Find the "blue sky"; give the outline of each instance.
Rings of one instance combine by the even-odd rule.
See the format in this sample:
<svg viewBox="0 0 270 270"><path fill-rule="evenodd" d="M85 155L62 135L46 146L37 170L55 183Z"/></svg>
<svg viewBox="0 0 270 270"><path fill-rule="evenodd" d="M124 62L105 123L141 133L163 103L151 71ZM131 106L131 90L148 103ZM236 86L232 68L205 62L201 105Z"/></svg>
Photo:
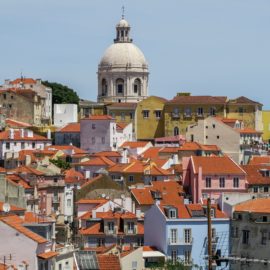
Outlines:
<svg viewBox="0 0 270 270"><path fill-rule="evenodd" d="M98 63L105 50L113 41L115 34L115 26L121 17L121 7L125 4L126 18L132 26L131 35L135 43L144 53L149 64L150 73L149 90L150 94L171 98L179 91L190 92L195 95L226 95L231 98L244 95L261 102L270 109L270 0L171 0L167 1L155 0L121 0L56 0L1 0L0 8L0 82L7 78L12 79L18 77L22 71L24 76L59 82L74 88L82 98L96 100L97 90L97 82L96 75Z"/></svg>

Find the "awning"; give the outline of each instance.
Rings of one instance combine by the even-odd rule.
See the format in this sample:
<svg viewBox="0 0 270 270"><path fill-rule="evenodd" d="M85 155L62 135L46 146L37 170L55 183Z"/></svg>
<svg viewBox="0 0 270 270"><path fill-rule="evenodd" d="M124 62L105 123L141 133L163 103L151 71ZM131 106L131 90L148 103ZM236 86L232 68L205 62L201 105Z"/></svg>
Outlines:
<svg viewBox="0 0 270 270"><path fill-rule="evenodd" d="M162 252L158 251L144 251L143 254L143 258L148 258L153 257L157 258L155 257L164 257L165 259L165 256Z"/></svg>
<svg viewBox="0 0 270 270"><path fill-rule="evenodd" d="M58 255L58 252L48 251L50 252L46 252L38 254L37 256L42 259L47 260L45 259L50 259Z"/></svg>

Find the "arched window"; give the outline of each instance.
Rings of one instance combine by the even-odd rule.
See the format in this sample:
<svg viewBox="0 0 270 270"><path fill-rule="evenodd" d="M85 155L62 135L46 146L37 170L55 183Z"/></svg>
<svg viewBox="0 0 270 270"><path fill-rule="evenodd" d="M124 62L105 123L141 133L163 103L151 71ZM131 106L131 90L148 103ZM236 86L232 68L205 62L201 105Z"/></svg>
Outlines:
<svg viewBox="0 0 270 270"><path fill-rule="evenodd" d="M107 84L106 79L102 79L102 84L101 82L102 88L102 96L106 96L107 94Z"/></svg>
<svg viewBox="0 0 270 270"><path fill-rule="evenodd" d="M174 127L174 136L180 135L179 134L179 128L178 127Z"/></svg>
<svg viewBox="0 0 270 270"><path fill-rule="evenodd" d="M138 94L140 97L141 93L141 80L137 78L138 79L135 79L133 87L134 94Z"/></svg>
<svg viewBox="0 0 270 270"><path fill-rule="evenodd" d="M119 95L123 95L124 93L124 80L119 78L119 79L116 80L116 94Z"/></svg>

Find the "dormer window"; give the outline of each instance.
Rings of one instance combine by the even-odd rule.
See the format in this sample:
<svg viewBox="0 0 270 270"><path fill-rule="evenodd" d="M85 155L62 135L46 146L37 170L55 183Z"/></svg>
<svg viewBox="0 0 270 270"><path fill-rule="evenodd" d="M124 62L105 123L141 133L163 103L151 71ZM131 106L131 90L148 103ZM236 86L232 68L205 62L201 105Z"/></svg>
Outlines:
<svg viewBox="0 0 270 270"><path fill-rule="evenodd" d="M173 208L169 209L169 210L168 214L169 218L174 219L177 217L177 213L176 209Z"/></svg>

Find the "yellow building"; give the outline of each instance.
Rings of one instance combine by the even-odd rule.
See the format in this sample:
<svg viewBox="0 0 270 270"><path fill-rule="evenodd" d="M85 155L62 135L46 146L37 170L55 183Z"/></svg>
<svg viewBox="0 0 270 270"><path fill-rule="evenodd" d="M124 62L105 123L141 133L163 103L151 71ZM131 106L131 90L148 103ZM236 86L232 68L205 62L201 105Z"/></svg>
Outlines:
<svg viewBox="0 0 270 270"><path fill-rule="evenodd" d="M230 99L227 103L226 118L233 119L237 119L243 121L246 128L250 128L254 129L258 131L262 131L263 129L262 114L262 104L258 102L249 99L245 97L242 96L235 99Z"/></svg>
<svg viewBox="0 0 270 270"><path fill-rule="evenodd" d="M262 112L263 129L263 140L268 141L270 142L269 139L270 141L270 110L265 110L263 111Z"/></svg>
<svg viewBox="0 0 270 270"><path fill-rule="evenodd" d="M138 141L139 140L151 140L155 138L162 137L164 136L164 112L163 114L164 105L167 100L163 98L155 96L151 96L143 100L138 103L136 111L135 128Z"/></svg>
<svg viewBox="0 0 270 270"><path fill-rule="evenodd" d="M78 116L79 120L83 118L87 117L90 115L102 115L106 114L105 111L105 106L103 103L99 103L87 100L80 100L79 103L79 111Z"/></svg>
<svg viewBox="0 0 270 270"><path fill-rule="evenodd" d="M226 105L227 97L223 96L191 96L190 93L178 93L176 97L166 103L164 109L164 128L165 136L175 136L181 134L185 135L187 127L188 126L195 123L200 119L204 118L211 115L213 116L215 115L223 117L225 116L226 109Z"/></svg>
<svg viewBox="0 0 270 270"><path fill-rule="evenodd" d="M121 122L122 123L127 123L125 124L131 123L133 124L133 128L134 130L135 122L135 113L137 105L137 103L134 103L122 102L120 103L115 103L109 104L106 106L107 112L107 114L113 116L111 117L115 118L117 123Z"/></svg>

